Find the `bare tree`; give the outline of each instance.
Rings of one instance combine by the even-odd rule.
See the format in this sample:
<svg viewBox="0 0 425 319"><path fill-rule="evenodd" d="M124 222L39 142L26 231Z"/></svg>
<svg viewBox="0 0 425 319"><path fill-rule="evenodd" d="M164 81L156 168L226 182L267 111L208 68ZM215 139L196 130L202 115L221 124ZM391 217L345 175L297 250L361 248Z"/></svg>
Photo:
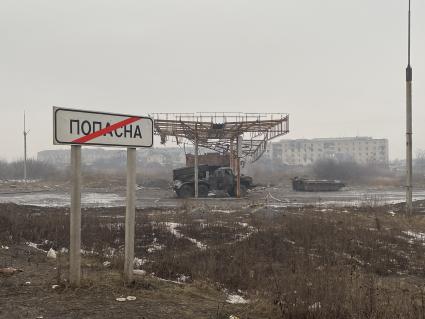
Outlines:
<svg viewBox="0 0 425 319"><path fill-rule="evenodd" d="M415 162L414 160L416 170L420 171L421 172L425 172L425 149L419 149L416 151L416 155Z"/></svg>

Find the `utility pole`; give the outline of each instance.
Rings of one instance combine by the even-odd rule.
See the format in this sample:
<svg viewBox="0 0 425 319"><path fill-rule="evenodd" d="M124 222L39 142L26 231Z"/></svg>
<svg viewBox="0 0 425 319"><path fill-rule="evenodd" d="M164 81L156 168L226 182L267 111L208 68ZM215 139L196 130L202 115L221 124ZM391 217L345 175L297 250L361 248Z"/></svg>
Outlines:
<svg viewBox="0 0 425 319"><path fill-rule="evenodd" d="M406 215L412 215L413 206L412 205L412 68L410 64L411 42L411 0L409 0L408 23L408 64L406 70L406 185Z"/></svg>
<svg viewBox="0 0 425 319"><path fill-rule="evenodd" d="M26 127L25 110L24 112L24 128L23 132L24 138L24 180L26 183L27 179L27 142L26 140L28 132L29 134L29 130L27 131L26 132Z"/></svg>

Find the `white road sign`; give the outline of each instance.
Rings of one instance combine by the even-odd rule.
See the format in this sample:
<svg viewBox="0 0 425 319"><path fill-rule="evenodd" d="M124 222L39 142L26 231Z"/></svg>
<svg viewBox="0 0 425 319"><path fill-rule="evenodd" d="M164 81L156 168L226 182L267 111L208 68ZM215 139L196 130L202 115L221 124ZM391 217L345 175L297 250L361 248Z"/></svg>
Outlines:
<svg viewBox="0 0 425 319"><path fill-rule="evenodd" d="M149 117L118 114L70 109L65 108L53 107L53 116L54 130L53 134L54 144L71 144L132 147L153 147L153 120Z"/></svg>

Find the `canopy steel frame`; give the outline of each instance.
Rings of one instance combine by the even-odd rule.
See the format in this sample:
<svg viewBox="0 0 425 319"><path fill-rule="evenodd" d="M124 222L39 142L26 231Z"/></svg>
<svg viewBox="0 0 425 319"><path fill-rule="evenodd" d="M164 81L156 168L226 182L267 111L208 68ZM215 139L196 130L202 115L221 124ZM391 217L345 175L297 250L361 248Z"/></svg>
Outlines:
<svg viewBox="0 0 425 319"><path fill-rule="evenodd" d="M286 134L289 132L289 115L285 113L219 113L215 112L209 113L202 112L200 113L154 113L149 115L154 119L154 134L161 137L161 144L165 144L170 138L174 138L177 144L189 143L195 145L195 142L200 147L209 149L224 154L231 150L230 144L238 138L238 136L242 136L242 141L240 157L254 162L262 156L266 149L268 142L273 139Z"/></svg>

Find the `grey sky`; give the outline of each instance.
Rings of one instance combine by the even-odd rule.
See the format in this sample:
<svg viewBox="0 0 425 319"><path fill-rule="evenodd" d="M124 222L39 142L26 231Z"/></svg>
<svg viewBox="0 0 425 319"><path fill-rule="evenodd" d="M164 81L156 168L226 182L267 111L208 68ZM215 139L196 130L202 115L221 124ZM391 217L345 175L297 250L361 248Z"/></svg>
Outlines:
<svg viewBox="0 0 425 319"><path fill-rule="evenodd" d="M35 156L38 150L58 148L52 145L52 105L135 114L154 112L239 111L254 112L286 112L291 114L291 131L287 138L305 138L364 135L390 139L390 158L404 158L405 90L407 0L303 0L299 1L207 0L179 0L121 1L98 0L70 1L1 0L0 5L0 101L2 125L0 130L1 158L14 159L22 155L22 113L25 108L28 115L30 155ZM413 0L413 42L412 55L414 83L414 150L425 147L425 52L423 37L425 26L425 2Z"/></svg>

